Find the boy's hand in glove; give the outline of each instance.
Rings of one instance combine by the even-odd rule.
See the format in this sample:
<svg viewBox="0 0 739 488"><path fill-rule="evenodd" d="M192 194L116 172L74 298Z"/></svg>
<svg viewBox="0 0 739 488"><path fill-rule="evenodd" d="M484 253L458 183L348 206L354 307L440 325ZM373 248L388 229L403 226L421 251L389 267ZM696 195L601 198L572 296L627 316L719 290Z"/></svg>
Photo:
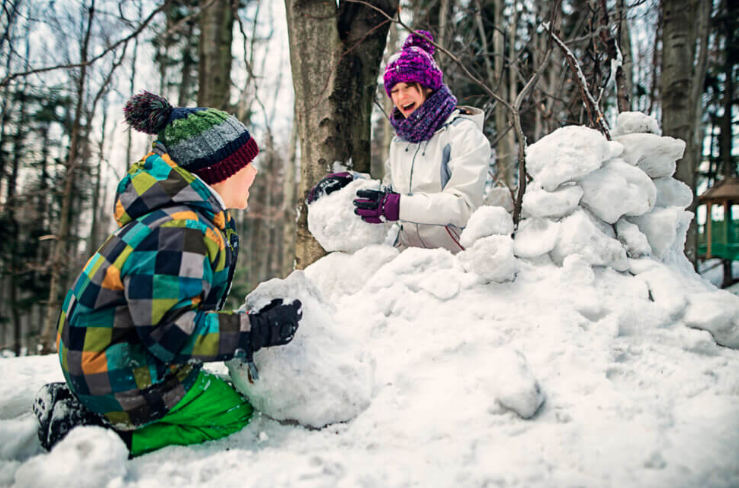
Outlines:
<svg viewBox="0 0 739 488"><path fill-rule="evenodd" d="M356 194L358 198L353 201L355 208L354 213L360 216L364 221L369 223L378 224L383 222L382 217L387 221L397 221L399 218L399 205L400 195L387 189L380 190L359 190Z"/></svg>
<svg viewBox="0 0 739 488"><path fill-rule="evenodd" d="M309 192L307 200L309 204L313 202L322 196L330 194L343 188L355 179L350 172L342 172L340 173L333 173L326 176L313 187Z"/></svg>
<svg viewBox="0 0 739 488"><path fill-rule="evenodd" d="M302 315L302 303L297 299L289 304L284 304L282 299L275 299L258 312L248 314L251 326L250 338L251 344L251 352L253 353L264 347L283 345L289 343L293 338L298 328Z"/></svg>

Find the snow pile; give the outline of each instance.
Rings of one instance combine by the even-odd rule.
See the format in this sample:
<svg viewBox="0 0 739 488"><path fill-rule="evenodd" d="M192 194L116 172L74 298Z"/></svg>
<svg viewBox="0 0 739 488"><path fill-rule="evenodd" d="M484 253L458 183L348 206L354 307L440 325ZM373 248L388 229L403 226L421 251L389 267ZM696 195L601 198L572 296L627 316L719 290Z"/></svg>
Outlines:
<svg viewBox="0 0 739 488"><path fill-rule="evenodd" d="M354 252L370 244L379 244L383 242L387 233L385 226L367 223L354 213L353 201L356 197L356 191L364 189L379 189L380 185L379 181L357 178L342 189L321 197L308 206L308 227L310 232L327 252L337 251Z"/></svg>
<svg viewBox="0 0 739 488"><path fill-rule="evenodd" d="M347 421L355 417L369 405L373 382L374 362L369 354L361 349L349 330L337 323L333 318L333 307L324 300L321 294L302 272L296 270L286 280L274 279L259 285L246 299L245 308L251 311L258 311L276 298L282 298L287 304L298 298L302 303L303 318L292 342L284 346L264 348L255 353L254 362L258 371L258 379L252 379L246 364L239 359L228 361L227 366L236 389L246 396L256 409L274 419L294 421L302 425L319 428L334 423Z"/></svg>

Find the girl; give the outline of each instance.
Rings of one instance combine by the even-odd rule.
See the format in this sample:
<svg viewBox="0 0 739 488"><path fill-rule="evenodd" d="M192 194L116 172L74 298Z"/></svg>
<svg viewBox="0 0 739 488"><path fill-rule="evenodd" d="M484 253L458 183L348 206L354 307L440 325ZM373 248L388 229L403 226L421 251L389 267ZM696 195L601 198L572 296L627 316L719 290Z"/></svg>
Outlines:
<svg viewBox="0 0 739 488"><path fill-rule="evenodd" d="M482 110L470 107L457 106L457 100L443 82L443 74L432 57L435 48L418 33L432 39L431 35L423 30L410 36L401 50L390 59L384 72L384 88L395 106L390 120L396 131L385 166L384 188L380 190L360 190L355 201L355 213L368 222L397 221L399 226L397 247L445 248L454 253L464 250L458 239L470 216L482 203L487 170L491 154L490 144L482 131L484 115ZM327 193L350 180L347 174L328 175L317 187Z"/></svg>

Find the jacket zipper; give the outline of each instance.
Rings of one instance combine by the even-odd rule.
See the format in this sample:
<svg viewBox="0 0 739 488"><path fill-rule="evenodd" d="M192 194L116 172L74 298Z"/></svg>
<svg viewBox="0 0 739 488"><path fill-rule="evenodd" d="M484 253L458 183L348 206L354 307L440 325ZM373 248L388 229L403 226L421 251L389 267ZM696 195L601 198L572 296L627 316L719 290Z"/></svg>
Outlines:
<svg viewBox="0 0 739 488"><path fill-rule="evenodd" d="M410 174L409 183L409 195L413 194L412 190L412 186L413 172L415 163L415 159L419 150L420 150L421 144L419 143L415 152L412 159ZM425 248L426 246L423 241L420 236L419 224L414 224L418 240Z"/></svg>

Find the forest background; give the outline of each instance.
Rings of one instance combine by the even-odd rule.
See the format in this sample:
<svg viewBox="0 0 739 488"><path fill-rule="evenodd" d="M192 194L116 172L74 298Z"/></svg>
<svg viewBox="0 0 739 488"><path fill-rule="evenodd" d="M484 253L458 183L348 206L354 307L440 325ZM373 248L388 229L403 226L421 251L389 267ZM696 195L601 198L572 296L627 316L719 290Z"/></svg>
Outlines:
<svg viewBox="0 0 739 488"><path fill-rule="evenodd" d="M174 106L213 106L233 113L248 126L260 145L259 172L246 212L234 213L243 243L228 307L237 307L258 283L310 265L324 253L306 230L305 192L337 163L380 179L393 131L386 116L392 109L380 82L384 61L401 46L410 29L431 31L445 80L460 101L486 110L485 132L495 152L490 164L487 203L504 205L517 217L526 182L524 142L533 143L563 125L588 125L606 134L619 112L637 110L656 117L664 134L686 140L686 152L675 174L698 194L720 180L737 176L736 123L739 6L730 0L335 0L59 0L2 0L0 19L0 353L7 356L51 352L61 300L83 265L116 226L111 216L115 187L130 165L147 153L151 138L125 129L121 108L131 94L145 89L166 96ZM697 265L698 225L707 217L699 212L686 241L686 254ZM734 282L730 262L725 262L724 286Z"/></svg>

